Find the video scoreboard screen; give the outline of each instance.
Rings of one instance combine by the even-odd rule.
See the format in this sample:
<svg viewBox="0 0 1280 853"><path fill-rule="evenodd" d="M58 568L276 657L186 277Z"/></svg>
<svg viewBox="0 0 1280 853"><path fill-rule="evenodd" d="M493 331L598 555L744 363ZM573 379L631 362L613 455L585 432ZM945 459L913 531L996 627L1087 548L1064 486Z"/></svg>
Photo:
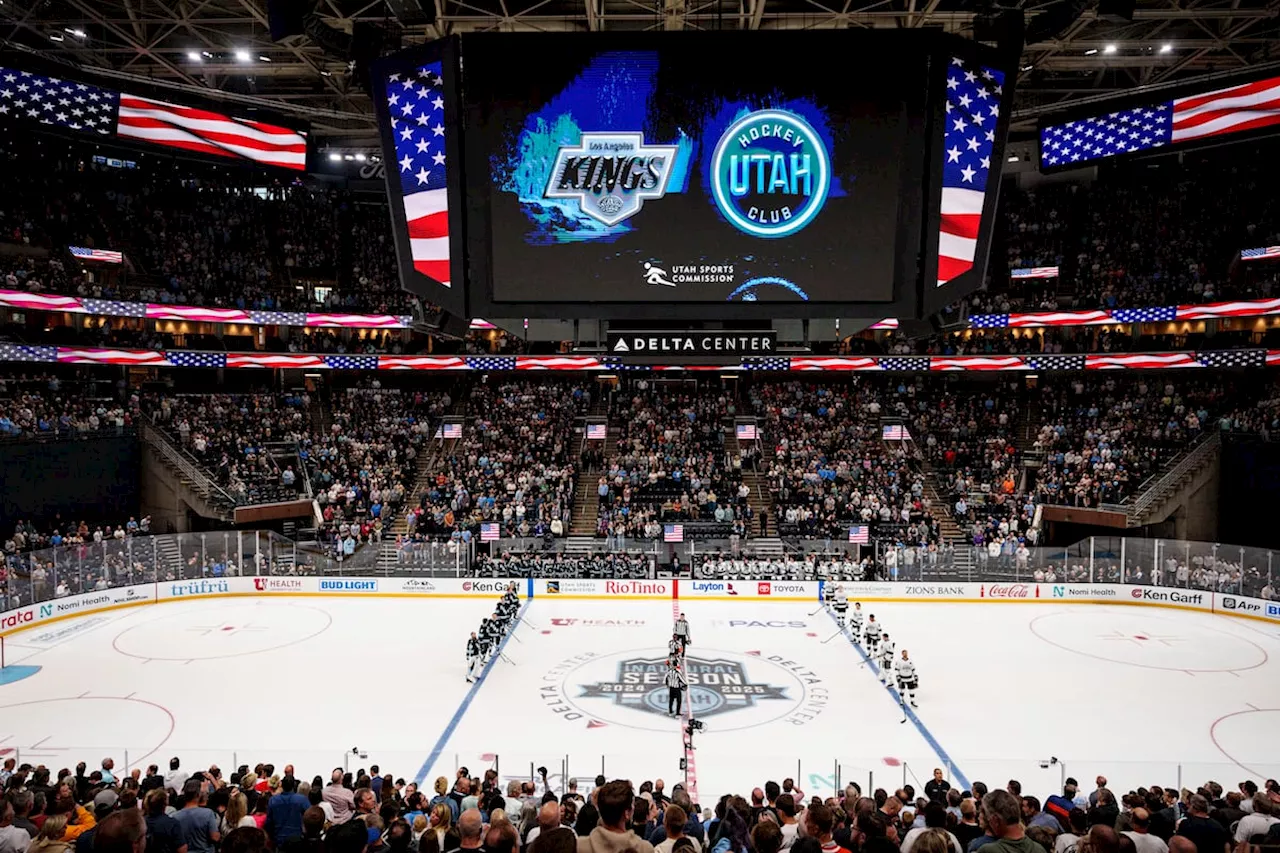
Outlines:
<svg viewBox="0 0 1280 853"><path fill-rule="evenodd" d="M1007 100L1002 74L978 46L933 32L767 32L763 33L471 34L393 56L374 71L386 149L404 169L388 179L395 213L402 270L437 284L451 302L462 297L471 316L582 317L798 317L863 308L878 316L917 314L926 291L945 304L954 281L980 284L996 192ZM429 196L434 227L417 211Z"/></svg>
<svg viewBox="0 0 1280 853"><path fill-rule="evenodd" d="M903 182L921 177L905 152L922 147L928 66L898 52L857 56L836 48L834 39L772 34L767 40L692 34L684 38L481 37L463 39L465 124L467 161L489 167L467 175L467 191L486 198L489 259L494 301L697 302L892 301L900 219L921 201ZM748 61L748 45L767 50L768 61Z"/></svg>

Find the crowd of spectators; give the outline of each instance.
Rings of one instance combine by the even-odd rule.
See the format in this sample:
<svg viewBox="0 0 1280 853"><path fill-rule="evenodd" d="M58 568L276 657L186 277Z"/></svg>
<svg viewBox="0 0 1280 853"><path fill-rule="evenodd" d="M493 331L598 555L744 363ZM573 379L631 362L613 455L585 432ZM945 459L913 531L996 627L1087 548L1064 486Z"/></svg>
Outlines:
<svg viewBox="0 0 1280 853"><path fill-rule="evenodd" d="M664 523L701 522L719 535L745 536L753 519L748 488L742 478L743 465L753 465L754 445L730 456L724 440L736 410L732 395L725 389L694 390L677 384L641 380L614 396L609 421L619 429L616 452L606 461L597 482L598 532L616 541L662 538Z"/></svg>
<svg viewBox="0 0 1280 853"><path fill-rule="evenodd" d="M411 532L432 536L451 536L464 530L473 535L479 533L480 524L497 523L504 537L563 537L570 523L575 489L578 452L575 426L590 404L593 395L584 382L569 380L530 382L480 382L472 388L467 399L468 413L461 440L443 451L434 475L408 517Z"/></svg>
<svg viewBox="0 0 1280 853"><path fill-rule="evenodd" d="M901 418L915 412L916 382L905 378L897 384L879 385L869 382L777 382L753 386L750 393L766 442L773 452L763 461L781 533L846 542L850 525L871 526L873 536L893 544L925 548L939 540L940 528L925 494L925 479L906 442L884 442L881 417Z"/></svg>
<svg viewBox="0 0 1280 853"><path fill-rule="evenodd" d="M526 551L527 552L505 551L496 556L482 554L476 559L475 572L478 577L511 578L581 578L604 579L640 579L653 577L652 555L614 552L595 554L568 554L558 551L550 553Z"/></svg>
<svg viewBox="0 0 1280 853"><path fill-rule="evenodd" d="M1042 799L1026 792L1016 778L995 790L978 780L965 789L951 784L939 768L919 792L911 784L864 793L856 780L831 796L807 795L790 779L766 782L746 795L729 792L703 804L680 782L667 791L663 779L640 783L598 777L553 785L544 768L538 781L503 780L493 768L476 777L464 766L452 778L438 776L429 792L378 767L333 770L329 777L298 778L294 766L242 765L226 777L217 765L189 774L175 756L164 773L158 765L121 771L109 757L90 773L85 763L56 772L9 757L0 770L0 849L7 853L181 853L469 853L952 853L1246 853L1280 844L1280 788L1272 778L1262 787L1248 780L1229 792L1212 780L1196 789L1151 785L1118 796L1101 775L1088 793L1072 777Z"/></svg>

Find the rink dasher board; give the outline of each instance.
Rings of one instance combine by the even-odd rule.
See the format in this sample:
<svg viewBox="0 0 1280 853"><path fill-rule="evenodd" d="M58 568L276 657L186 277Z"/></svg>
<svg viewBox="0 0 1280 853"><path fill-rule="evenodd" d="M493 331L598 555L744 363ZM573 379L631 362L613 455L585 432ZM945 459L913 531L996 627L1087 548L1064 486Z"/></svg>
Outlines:
<svg viewBox="0 0 1280 853"><path fill-rule="evenodd" d="M166 602L226 598L277 597L395 599L494 599L514 580L521 599L613 601L698 601L811 604L823 599L824 582L650 580L646 581L489 579L351 578L313 577L236 577L141 584L62 597L0 613L0 637L82 615ZM841 584L851 602L871 603L1042 604L1110 604L1196 611L1280 624L1280 602L1216 592L1117 584L969 583L851 582Z"/></svg>

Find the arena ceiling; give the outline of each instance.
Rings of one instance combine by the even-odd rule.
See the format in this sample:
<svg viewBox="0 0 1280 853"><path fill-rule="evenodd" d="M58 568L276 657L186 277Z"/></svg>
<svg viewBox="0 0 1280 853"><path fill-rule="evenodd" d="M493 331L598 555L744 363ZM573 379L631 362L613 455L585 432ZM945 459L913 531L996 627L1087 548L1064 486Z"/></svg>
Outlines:
<svg viewBox="0 0 1280 853"><path fill-rule="evenodd" d="M330 145L374 144L372 108L344 57L327 52L304 35L275 44L268 33L267 0L0 0L0 36L9 50L35 52L121 80L123 87L131 77L279 110L310 121L317 136ZM1280 0L1139 0L1131 21L1108 20L1091 9L1055 37L1025 45L1014 129L1029 129L1042 111L1143 86L1164 87L1199 77L1215 77L1280 66ZM447 34L474 31L526 32L751 29L910 28L933 27L971 37L975 5L967 0L434 0L436 21L428 25L404 26L394 17L387 0L319 0L315 11L327 25L349 34L357 23L371 23L398 34L405 46ZM1044 12L1044 2L1023 0L1028 23Z"/></svg>

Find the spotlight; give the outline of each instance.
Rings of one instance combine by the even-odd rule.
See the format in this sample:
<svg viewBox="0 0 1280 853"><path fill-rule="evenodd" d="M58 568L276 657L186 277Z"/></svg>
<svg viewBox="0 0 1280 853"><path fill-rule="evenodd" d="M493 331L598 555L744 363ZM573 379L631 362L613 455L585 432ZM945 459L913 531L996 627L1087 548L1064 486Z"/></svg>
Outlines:
<svg viewBox="0 0 1280 853"><path fill-rule="evenodd" d="M250 61L251 57L247 50L240 49L234 52L234 56L237 61L244 62Z"/></svg>
<svg viewBox="0 0 1280 853"><path fill-rule="evenodd" d="M1114 44L1107 44L1104 49L1104 53L1108 55L1115 54L1117 51L1117 46Z"/></svg>
<svg viewBox="0 0 1280 853"><path fill-rule="evenodd" d="M86 33L82 29L67 27L63 31L78 38L82 39L86 37Z"/></svg>
<svg viewBox="0 0 1280 853"><path fill-rule="evenodd" d="M1160 48L1160 54L1168 54L1172 52L1173 48L1172 44L1168 43L1164 43Z"/></svg>
<svg viewBox="0 0 1280 853"><path fill-rule="evenodd" d="M59 33L51 33L47 36L51 41L59 43L64 41L63 35Z"/></svg>
<svg viewBox="0 0 1280 853"><path fill-rule="evenodd" d="M355 160L358 162L365 162L367 159L366 155L362 153L357 153L355 156Z"/></svg>
<svg viewBox="0 0 1280 853"><path fill-rule="evenodd" d="M189 61L199 63L203 61L203 59L200 53L196 51L188 51L186 55Z"/></svg>
<svg viewBox="0 0 1280 853"><path fill-rule="evenodd" d="M258 59L263 62L269 63L272 61L271 58L265 55L258 55Z"/></svg>
<svg viewBox="0 0 1280 853"><path fill-rule="evenodd" d="M1094 48L1090 48L1083 52L1085 56L1092 56L1097 54L1098 50Z"/></svg>

